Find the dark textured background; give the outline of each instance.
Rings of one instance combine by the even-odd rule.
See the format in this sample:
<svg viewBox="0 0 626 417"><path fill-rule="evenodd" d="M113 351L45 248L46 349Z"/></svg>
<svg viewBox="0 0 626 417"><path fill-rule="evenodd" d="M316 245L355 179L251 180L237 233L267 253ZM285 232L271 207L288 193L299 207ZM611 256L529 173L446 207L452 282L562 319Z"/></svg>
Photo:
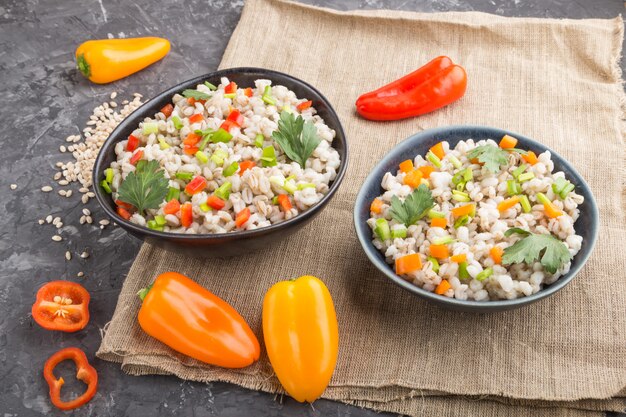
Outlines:
<svg viewBox="0 0 626 417"><path fill-rule="evenodd" d="M243 1L213 0L0 0L0 90L3 101L0 111L0 121L5 127L0 134L0 218L2 222L0 254L0 414L5 417L57 414L50 404L41 372L45 359L61 347L78 346L86 351L99 373L100 385L96 396L87 406L65 415L86 416L294 416L377 416L374 412L325 401L317 401L313 406L221 383L201 384L160 376L133 377L123 374L118 365L97 360L93 356L100 342L100 330L111 317L125 276L140 245L120 229L78 225L82 206L77 195L67 200L54 192L47 194L40 192L42 185L52 184L55 162L70 159L57 151L67 135L81 131L93 108L107 100L111 91L119 91L118 103L136 91L149 97L170 85L215 70L241 12ZM621 0L427 0L406 1L385 0L306 0L307 3L347 10L385 8L428 12L477 10L501 15L561 18L611 18L623 12L624 4ZM78 44L90 38L105 38L109 33L118 36L162 36L172 40L172 51L163 61L124 80L105 86L91 85L74 70L73 52ZM74 335L46 331L35 325L29 314L36 290L45 282L54 279L67 279L80 281L92 294L91 321L86 329ZM39 226L37 220L50 214L63 217L65 242L57 243L50 239L55 232L53 225ZM89 205L96 221L104 217L93 200ZM77 255L87 247L93 255L82 261ZM72 381L71 366L62 366L62 374ZM65 261L63 254L69 249L75 253L71 262ZM85 278L76 278L77 271L85 271ZM79 384L68 383L70 389L80 389ZM9 190L12 183L19 185L17 191Z"/></svg>

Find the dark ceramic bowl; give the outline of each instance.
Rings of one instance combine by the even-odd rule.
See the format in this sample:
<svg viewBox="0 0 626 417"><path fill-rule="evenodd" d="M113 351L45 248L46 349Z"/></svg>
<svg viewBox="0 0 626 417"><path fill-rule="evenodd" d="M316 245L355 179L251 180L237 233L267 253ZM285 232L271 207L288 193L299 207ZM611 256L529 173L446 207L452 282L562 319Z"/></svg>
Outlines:
<svg viewBox="0 0 626 417"><path fill-rule="evenodd" d="M274 71L256 68L232 68L204 75L184 82L162 92L139 108L123 121L111 134L103 146L97 158L93 173L95 193L98 201L108 216L133 236L157 246L173 251L204 257L218 257L239 255L269 246L275 241L283 239L309 222L327 205L341 184L346 171L348 155L348 148L343 129L336 113L329 102L319 91L309 84L289 75ZM284 85L299 96L313 101L313 105L329 127L337 133L332 145L340 154L341 162L336 178L330 185L329 191L315 206L291 219L280 223L250 231L239 231L220 234L199 234L193 235L155 231L130 222L117 215L113 199L98 185L103 176L104 170L116 159L114 148L117 142L125 140L144 118L155 114L166 104L170 102L173 95L189 88L194 88L205 81L218 85L223 75L241 86L254 86L255 79L269 79L276 85Z"/></svg>
<svg viewBox="0 0 626 417"><path fill-rule="evenodd" d="M596 241L598 229L598 210L593 196L587 184L571 165L559 155L542 144L521 135L496 128L477 126L452 126L427 130L416 134L403 141L389 152L372 171L367 178L358 194L355 206L354 221L358 238L366 254L372 263L394 283L416 295L442 307L458 311L477 312L489 312L509 310L530 304L553 294L569 283L580 270L590 256ZM523 149L532 149L538 154L546 150L550 150L556 171L563 171L568 179L576 186L576 192L586 199L579 207L580 215L575 224L576 233L583 237L582 248L573 259L570 271L554 283L545 287L540 291L530 296L511 300L481 301L459 300L438 295L420 288L396 275L392 267L386 263L384 257L372 244L372 231L366 222L370 213L369 209L371 201L382 193L381 182L385 172L397 170L398 164L407 159L413 159L417 154L425 155L429 148L441 141L448 141L452 147L462 140L470 138L475 140L488 139L499 140L505 133L519 139L519 147Z"/></svg>

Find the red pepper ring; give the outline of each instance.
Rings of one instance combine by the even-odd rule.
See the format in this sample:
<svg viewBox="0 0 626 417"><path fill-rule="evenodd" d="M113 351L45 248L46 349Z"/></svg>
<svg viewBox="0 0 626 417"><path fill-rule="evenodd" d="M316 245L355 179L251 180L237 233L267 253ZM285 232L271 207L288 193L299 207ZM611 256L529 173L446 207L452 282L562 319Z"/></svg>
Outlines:
<svg viewBox="0 0 626 417"><path fill-rule="evenodd" d="M46 362L44 366L43 375L50 388L49 393L52 404L56 407L62 410L69 410L74 409L83 405L91 400L95 394L97 389L98 376L96 370L90 365L84 352L76 347L70 347L61 350L52 355ZM86 384L87 388L83 394L68 402L61 401L61 388L65 382L62 377L58 379L55 377L53 371L60 362L70 359L74 362L77 369L76 378Z"/></svg>
<svg viewBox="0 0 626 417"><path fill-rule="evenodd" d="M90 296L86 289L78 283L58 280L49 282L40 288L37 293L36 300L33 305L31 310L33 319L43 328L49 330L56 330L66 332L75 332L84 328L89 321L89 312L88 308Z"/></svg>

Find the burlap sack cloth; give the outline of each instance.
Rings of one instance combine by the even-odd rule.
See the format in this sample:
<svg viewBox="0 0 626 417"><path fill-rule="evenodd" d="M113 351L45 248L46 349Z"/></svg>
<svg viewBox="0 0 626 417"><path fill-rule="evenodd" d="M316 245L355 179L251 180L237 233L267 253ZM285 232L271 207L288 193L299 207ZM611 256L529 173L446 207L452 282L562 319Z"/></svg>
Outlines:
<svg viewBox="0 0 626 417"><path fill-rule="evenodd" d="M124 370L132 374L162 373L199 381L226 381L257 390L281 392L264 352L258 364L236 371L206 366L176 353L143 333L135 320L140 303L135 293L162 272L173 269L191 277L239 309L261 341L261 309L264 292L276 281L311 273L325 280L333 296L340 325L340 353L336 371L324 397L386 411L414 415L581 415L596 414L585 410L624 410L626 393L626 230L623 212L623 183L622 88L618 64L623 33L622 20L555 20L506 18L478 13L425 14L382 11L339 12L276 0L248 0L220 67L253 66L269 68L295 75L318 87L339 113L349 141L350 165L344 182L329 206L310 225L271 249L231 259L203 260L176 255L144 244L125 281L115 313L97 356L121 363ZM592 188L600 208L601 230L595 252L582 272L569 286L551 298L513 312L480 315L443 311L412 296L390 283L370 265L358 244L352 224L353 203L362 181L377 161L396 144L419 130L454 124L484 124L520 132L547 144L573 163ZM354 102L359 94L405 74L443 53L466 68L470 78L466 96L458 103L428 115L392 123L367 122L354 114Z"/></svg>

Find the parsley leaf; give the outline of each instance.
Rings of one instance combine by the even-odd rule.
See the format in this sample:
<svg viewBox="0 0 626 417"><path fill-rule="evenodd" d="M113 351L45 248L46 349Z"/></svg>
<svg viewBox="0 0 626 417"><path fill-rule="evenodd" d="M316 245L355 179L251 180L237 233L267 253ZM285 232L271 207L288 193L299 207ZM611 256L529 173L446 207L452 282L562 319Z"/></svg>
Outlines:
<svg viewBox="0 0 626 417"><path fill-rule="evenodd" d="M317 130L313 123L304 120L301 116L296 117L289 112L283 111L280 115L280 119L278 122L278 130L274 131L272 136L284 152L291 160L296 162L304 169L307 160L319 144L321 140L317 134Z"/></svg>
<svg viewBox="0 0 626 417"><path fill-rule="evenodd" d="M125 180L122 182L118 191L118 199L137 207L139 213L143 214L145 209L151 209L158 208L159 204L163 201L168 192L168 181L165 177L163 170L161 170L159 162L154 160L150 161L141 160L138 164L135 171L128 174Z"/></svg>
<svg viewBox="0 0 626 417"><path fill-rule="evenodd" d="M472 159L477 158L480 162L484 163L487 169L493 172L498 172L501 165L506 165L508 162L508 153L504 150L497 146L488 144L476 147L467 153L467 158Z"/></svg>
<svg viewBox="0 0 626 417"><path fill-rule="evenodd" d="M213 97L209 94L201 92L197 90L191 89L187 89L182 92L183 97L188 98L193 98L197 100L207 100Z"/></svg>
<svg viewBox="0 0 626 417"><path fill-rule="evenodd" d="M511 246L504 249L504 254L502 258L502 264L508 265L508 264L524 262L528 264L539 260L546 271L553 274L573 257L564 243L550 234L534 234L519 228L510 228L504 235L508 237L514 233L525 236L523 238Z"/></svg>
<svg viewBox="0 0 626 417"><path fill-rule="evenodd" d="M391 202L391 214L392 218L408 227L409 226L416 223L420 219L425 216L428 211L433 207L435 203L430 190L426 185L422 184L417 188L402 202L397 196L393 196Z"/></svg>

